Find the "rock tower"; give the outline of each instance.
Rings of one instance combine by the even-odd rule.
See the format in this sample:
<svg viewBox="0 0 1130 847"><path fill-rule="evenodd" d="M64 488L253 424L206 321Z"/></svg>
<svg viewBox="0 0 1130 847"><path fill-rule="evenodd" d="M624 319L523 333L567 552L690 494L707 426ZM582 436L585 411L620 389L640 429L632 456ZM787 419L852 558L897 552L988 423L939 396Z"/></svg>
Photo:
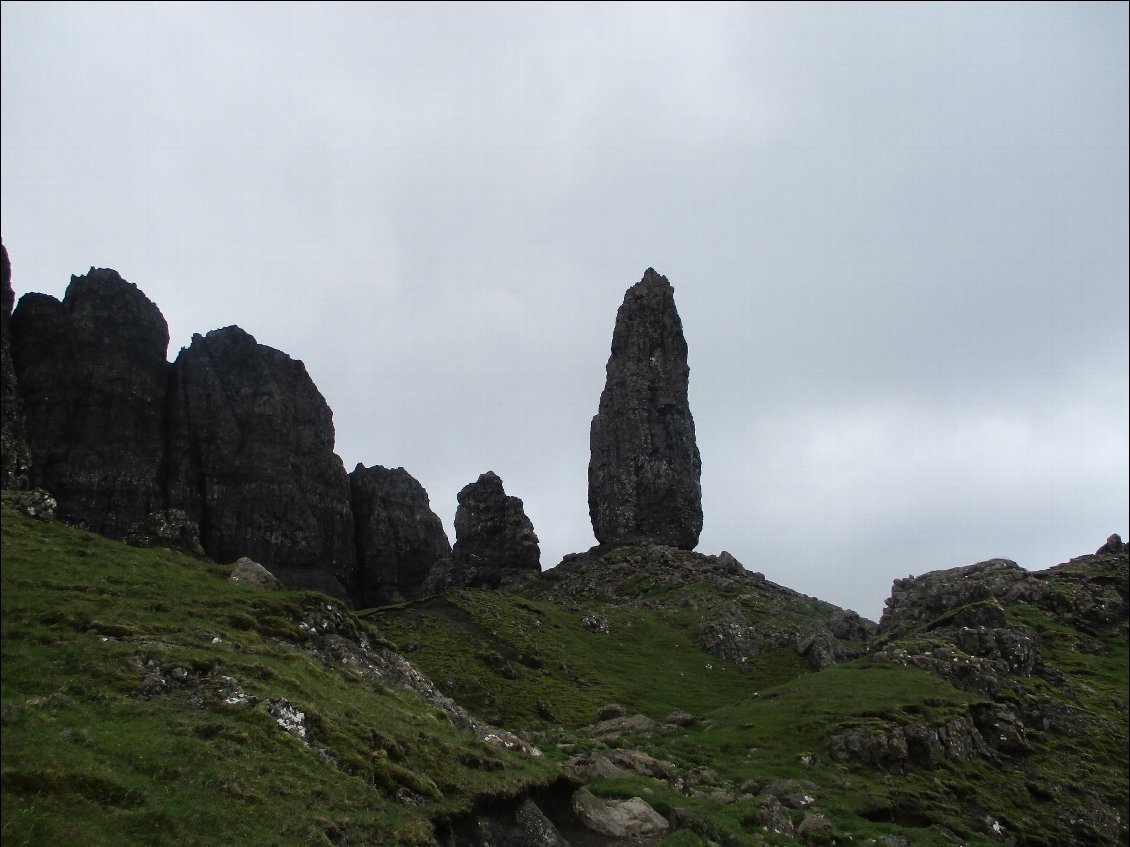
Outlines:
<svg viewBox="0 0 1130 847"><path fill-rule="evenodd" d="M11 317L11 350L26 418L26 436L31 455L31 484L49 490L58 500L60 517L88 529L120 540L161 503L162 421L168 366L166 359L169 336L167 325L156 305L114 270L93 268L84 276L72 276L63 301L46 294L25 294Z"/></svg>
<svg viewBox="0 0 1130 847"><path fill-rule="evenodd" d="M525 513L522 499L506 495L502 481L493 471L488 471L460 491L454 523L456 534L453 556L457 564L467 572L467 579L474 584L486 584L497 580L503 571L526 571L535 574L540 572L540 547L532 523Z"/></svg>
<svg viewBox="0 0 1130 847"><path fill-rule="evenodd" d="M602 545L659 544L690 550L697 545L702 526L700 474L701 465L688 398L687 348L670 281L649 267L640 281L627 290L617 316L606 373L606 384L590 429L589 510L595 536Z"/></svg>
<svg viewBox="0 0 1130 847"><path fill-rule="evenodd" d="M258 342L241 328L233 326L194 336L189 347L182 350L172 368L168 401L167 493L169 507L183 510L200 525L202 545L212 559L228 563L246 555L265 566L290 587L319 589L345 597L356 590L356 562L350 483L341 460L335 453L332 413L301 362Z"/></svg>
<svg viewBox="0 0 1130 847"><path fill-rule="evenodd" d="M428 495L424 487L403 468L388 469L379 465L367 468L359 463L350 475L352 505L355 523L360 605L369 607L415 597L426 591L427 581L437 566L450 567L451 548L440 519L431 509Z"/></svg>

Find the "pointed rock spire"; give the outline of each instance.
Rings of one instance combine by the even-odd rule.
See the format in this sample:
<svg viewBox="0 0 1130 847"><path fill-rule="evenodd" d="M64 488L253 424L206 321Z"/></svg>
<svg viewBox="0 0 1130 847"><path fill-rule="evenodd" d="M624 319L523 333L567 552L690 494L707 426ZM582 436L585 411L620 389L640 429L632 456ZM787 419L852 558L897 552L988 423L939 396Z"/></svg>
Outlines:
<svg viewBox="0 0 1130 847"><path fill-rule="evenodd" d="M692 549L697 545L702 526L700 474L701 465L688 398L687 347L674 301L674 291L668 280L649 267L640 282L628 289L618 312L604 389L590 431L589 508L595 536L603 544L619 545L649 543Z"/></svg>

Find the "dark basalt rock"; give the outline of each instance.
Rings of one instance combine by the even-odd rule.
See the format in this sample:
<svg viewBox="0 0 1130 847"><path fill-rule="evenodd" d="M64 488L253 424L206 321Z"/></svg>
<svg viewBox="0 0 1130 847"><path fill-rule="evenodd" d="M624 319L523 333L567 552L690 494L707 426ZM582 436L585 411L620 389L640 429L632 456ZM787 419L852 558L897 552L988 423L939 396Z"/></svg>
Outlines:
<svg viewBox="0 0 1130 847"><path fill-rule="evenodd" d="M465 582L472 584L493 584L505 576L504 571L523 571L536 574L540 572L540 550L536 534L519 498L506 495L500 477L489 471L480 476L476 482L467 485L458 494L458 506L455 518L456 541L453 550L455 564L466 572Z"/></svg>
<svg viewBox="0 0 1130 847"><path fill-rule="evenodd" d="M58 500L60 518L113 538L124 538L129 529L161 503L160 477L162 460L162 415L167 374L168 328L159 310L136 286L122 279L115 270L92 268L85 277L73 276L63 301L41 294L25 294L12 317L12 352L27 424L27 440L32 459L31 484L50 490Z"/></svg>
<svg viewBox="0 0 1130 847"><path fill-rule="evenodd" d="M202 546L210 557L225 564L246 556L264 565L290 587L314 588L346 597L356 589L356 567L349 481L340 458L335 455L332 413L302 364L281 352L260 344L244 330L234 326L194 336L190 347L182 349L173 367L169 390L167 488L169 507L182 509L200 525Z"/></svg>
<svg viewBox="0 0 1130 847"><path fill-rule="evenodd" d="M673 289L667 279L649 268L640 282L629 289L618 312L604 390L590 428L589 509L595 536L602 545L659 544L690 550L697 545L702 526L700 474L701 466L688 399L687 347L674 301Z"/></svg>
<svg viewBox="0 0 1130 847"><path fill-rule="evenodd" d="M449 565L452 550L440 520L431 508L427 493L421 484L402 468L389 469L379 466L367 468L359 464L349 476L356 537L360 605L369 607L421 596L426 581L438 563Z"/></svg>
<svg viewBox="0 0 1130 847"><path fill-rule="evenodd" d="M125 540L130 545L140 547L160 547L172 550L177 550L201 558L206 557L201 544L199 527L184 511L177 509L162 509L150 513L145 520L131 528Z"/></svg>
<svg viewBox="0 0 1130 847"><path fill-rule="evenodd" d="M30 467L30 455L27 444L23 409L10 349L11 315L14 302L14 294L11 284L11 266L6 248L0 242L0 283L2 287L2 301L0 305L0 489L22 489L27 487Z"/></svg>

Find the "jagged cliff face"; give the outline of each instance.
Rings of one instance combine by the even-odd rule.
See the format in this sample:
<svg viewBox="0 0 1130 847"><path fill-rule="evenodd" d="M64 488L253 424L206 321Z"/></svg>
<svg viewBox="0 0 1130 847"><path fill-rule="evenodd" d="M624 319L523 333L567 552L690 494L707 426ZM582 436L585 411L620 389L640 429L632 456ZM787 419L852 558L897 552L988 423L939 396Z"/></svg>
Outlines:
<svg viewBox="0 0 1130 847"><path fill-rule="evenodd" d="M0 393L0 472L0 489L21 489L27 486L30 467L30 456L27 445L22 401L20 397L9 342L14 295L11 285L11 267L6 248L0 242L0 283L2 294L0 305Z"/></svg>
<svg viewBox="0 0 1130 847"><path fill-rule="evenodd" d="M647 543L665 545L691 550L697 545L702 526L700 475L701 466L688 399L687 347L675 305L673 289L667 279L649 268L640 282L628 290L617 315L605 385L590 431L589 508L595 536L603 544L619 545Z"/></svg>
<svg viewBox="0 0 1130 847"><path fill-rule="evenodd" d="M195 336L173 364L168 403L167 503L170 507L183 509L200 524L202 545L212 558L228 563L246 555L267 567L290 586L319 588L340 595L352 593L356 586L356 565L349 482L341 460L333 453L334 433L331 411L301 362L262 344L236 326Z"/></svg>
<svg viewBox="0 0 1130 847"><path fill-rule="evenodd" d="M116 271L92 268L86 276L72 278L62 303L49 295L31 294L22 297L12 319L12 353L27 422L27 440L31 455L31 484L49 490L58 499L60 517L112 538L124 538L131 527L158 506L161 498L162 418L167 370L168 327L159 310L137 287L121 278Z"/></svg>
<svg viewBox="0 0 1130 847"><path fill-rule="evenodd" d="M359 585L358 598L362 606L370 607L419 596L433 570L451 556L451 547L438 516L432 511L427 493L421 484L402 468L388 469L381 466L366 468L359 464L349 476L355 526Z"/></svg>

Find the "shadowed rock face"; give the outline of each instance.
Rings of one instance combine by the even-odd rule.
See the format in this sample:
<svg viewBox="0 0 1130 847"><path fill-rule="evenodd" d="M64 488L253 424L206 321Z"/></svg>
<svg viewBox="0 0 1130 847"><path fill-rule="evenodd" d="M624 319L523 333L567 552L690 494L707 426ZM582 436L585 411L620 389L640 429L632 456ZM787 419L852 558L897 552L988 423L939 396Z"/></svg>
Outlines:
<svg viewBox="0 0 1130 847"><path fill-rule="evenodd" d="M477 481L464 487L457 496L458 504L455 520L456 542L453 549L453 556L457 564L478 573L470 578L472 582L488 581L489 572L504 570L524 570L540 573L540 547L531 522L524 512L523 503L518 497L506 496L501 478L489 471L480 476Z"/></svg>
<svg viewBox="0 0 1130 847"><path fill-rule="evenodd" d="M31 483L55 494L62 518L113 538L124 538L129 529L159 504L162 451L162 414L167 372L168 327L159 310L137 287L121 278L115 270L92 268L85 277L73 277L62 302L43 294L25 294L12 317L12 352L27 424L27 439L32 461Z"/></svg>
<svg viewBox="0 0 1130 847"><path fill-rule="evenodd" d="M2 287L2 302L0 306L0 397L0 424L0 489L21 489L27 487L30 465L30 455L27 447L23 409L9 343L14 293L11 284L11 267L6 249L0 242L0 283Z"/></svg>
<svg viewBox="0 0 1130 847"><path fill-rule="evenodd" d="M349 476L356 534L359 586L359 601L362 606L374 606L418 596L436 564L451 558L451 547L439 518L431 509L427 493L421 484L402 468L390 469L379 466L366 468L359 464Z"/></svg>
<svg viewBox="0 0 1130 847"><path fill-rule="evenodd" d="M169 507L182 509L199 524L204 551L219 562L231 562L246 556L258 561L291 587L308 587L344 595L356 589L354 535L348 476L335 453L332 413L302 364L279 351L257 343L252 336L235 326L194 336L191 345L181 351L173 367L169 389L167 490Z"/></svg>
<svg viewBox="0 0 1130 847"><path fill-rule="evenodd" d="M596 540L608 545L659 544L690 550L697 545L702 526L700 475L701 465L688 398L687 347L674 301L673 289L667 279L649 268L640 282L629 289L618 312L604 389L590 429L589 508Z"/></svg>

